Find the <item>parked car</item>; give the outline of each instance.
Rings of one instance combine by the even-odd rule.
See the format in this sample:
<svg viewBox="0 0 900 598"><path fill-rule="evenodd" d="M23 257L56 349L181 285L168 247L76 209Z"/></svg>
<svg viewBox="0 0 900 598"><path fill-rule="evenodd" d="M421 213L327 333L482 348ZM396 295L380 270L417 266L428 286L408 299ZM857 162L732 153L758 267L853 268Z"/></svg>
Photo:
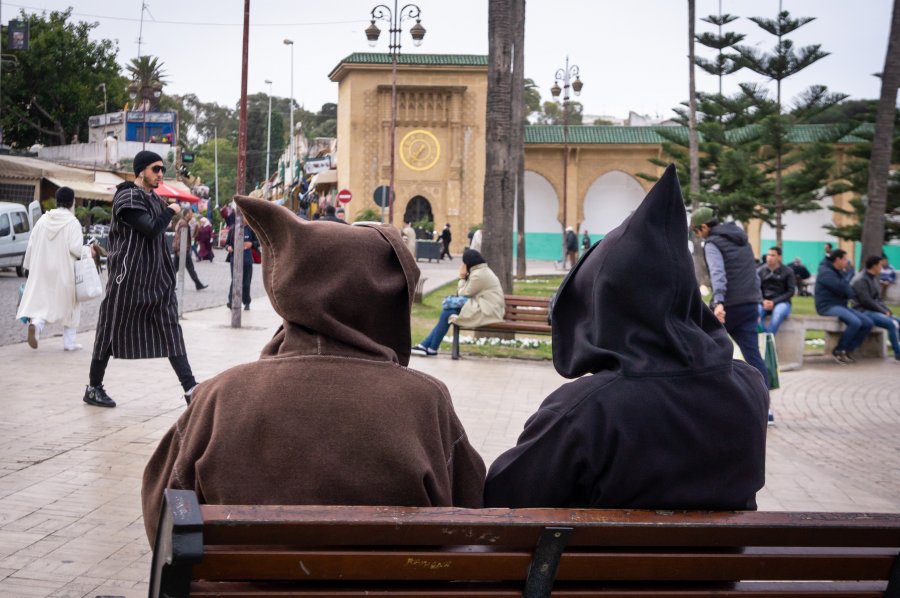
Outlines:
<svg viewBox="0 0 900 598"><path fill-rule="evenodd" d="M23 204L8 202L0 202L0 267L14 267L18 276L22 278L25 274L22 266L34 220L32 214L40 215L40 207L38 202L32 202L30 211Z"/></svg>

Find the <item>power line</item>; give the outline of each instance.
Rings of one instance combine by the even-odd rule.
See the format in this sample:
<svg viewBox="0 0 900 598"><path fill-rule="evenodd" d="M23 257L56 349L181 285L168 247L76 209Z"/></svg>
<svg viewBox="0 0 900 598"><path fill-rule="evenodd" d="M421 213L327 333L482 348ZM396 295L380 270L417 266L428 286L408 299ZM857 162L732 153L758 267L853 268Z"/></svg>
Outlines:
<svg viewBox="0 0 900 598"><path fill-rule="evenodd" d="M337 21L308 22L302 23L251 23L250 27L305 27L329 25L338 25L357 24L361 21L357 20ZM157 24L168 25L202 26L219 27L241 27L242 23L199 22L150 20L149 22ZM140 19L134 18L105 15L100 15L76 12L71 12L73 16L89 18L133 22L140 22ZM42 11L48 10L44 7L39 7L10 3L8 2L4 5L29 10Z"/></svg>

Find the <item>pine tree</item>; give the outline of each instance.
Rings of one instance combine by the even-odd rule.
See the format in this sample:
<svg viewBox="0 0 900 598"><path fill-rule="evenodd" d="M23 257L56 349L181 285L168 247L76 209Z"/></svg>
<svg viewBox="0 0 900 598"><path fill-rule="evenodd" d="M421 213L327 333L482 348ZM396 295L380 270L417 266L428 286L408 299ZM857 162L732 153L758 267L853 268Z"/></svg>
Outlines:
<svg viewBox="0 0 900 598"><path fill-rule="evenodd" d="M792 41L784 37L815 19L811 17L791 18L788 11L779 10L777 18L752 17L751 21L778 40L772 52L763 52L753 47L740 45L734 46L740 56L739 64L776 82L776 112L762 120L761 150L765 156L765 172L773 176L772 203L763 205L769 213L765 220L773 224L776 231L776 245L782 246L784 212L807 211L818 208L815 191L824 186L827 174L823 169L828 163L828 147L824 144L797 151L788 139L788 131L792 124L803 122L802 115L811 115L843 100L846 96L827 93L825 86L815 86L800 98L801 108L798 115L784 115L781 90L782 81L829 55L817 44L795 49ZM789 190L785 182L785 170L808 159L813 161L801 176L792 172Z"/></svg>

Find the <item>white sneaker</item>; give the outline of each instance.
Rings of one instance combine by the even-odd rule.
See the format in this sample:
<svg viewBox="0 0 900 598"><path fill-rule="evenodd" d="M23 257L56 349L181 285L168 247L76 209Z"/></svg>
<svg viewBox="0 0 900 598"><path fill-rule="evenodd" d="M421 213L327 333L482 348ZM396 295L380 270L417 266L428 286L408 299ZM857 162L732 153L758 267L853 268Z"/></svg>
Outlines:
<svg viewBox="0 0 900 598"><path fill-rule="evenodd" d="M83 349L83 345L78 343L68 346L64 346L63 349L65 351L78 351Z"/></svg>

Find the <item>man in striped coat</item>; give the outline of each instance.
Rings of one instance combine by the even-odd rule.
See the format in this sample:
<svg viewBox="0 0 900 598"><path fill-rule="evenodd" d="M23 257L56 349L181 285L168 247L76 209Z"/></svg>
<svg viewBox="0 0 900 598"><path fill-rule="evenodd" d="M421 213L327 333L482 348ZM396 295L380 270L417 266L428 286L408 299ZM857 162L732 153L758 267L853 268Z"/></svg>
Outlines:
<svg viewBox="0 0 900 598"><path fill-rule="evenodd" d="M110 357L114 356L121 359L168 358L181 383L188 401L196 383L188 361L181 328L178 322L174 267L166 243L165 232L173 217L181 208L177 202L166 204L154 191L162 180L165 170L161 156L149 151L142 151L135 156L133 167L136 179L119 185L113 201L113 215L109 238L108 270L109 276L105 297L101 305L90 371L90 379L83 398L84 402L99 407L113 407L117 406L103 388L103 379Z"/></svg>

